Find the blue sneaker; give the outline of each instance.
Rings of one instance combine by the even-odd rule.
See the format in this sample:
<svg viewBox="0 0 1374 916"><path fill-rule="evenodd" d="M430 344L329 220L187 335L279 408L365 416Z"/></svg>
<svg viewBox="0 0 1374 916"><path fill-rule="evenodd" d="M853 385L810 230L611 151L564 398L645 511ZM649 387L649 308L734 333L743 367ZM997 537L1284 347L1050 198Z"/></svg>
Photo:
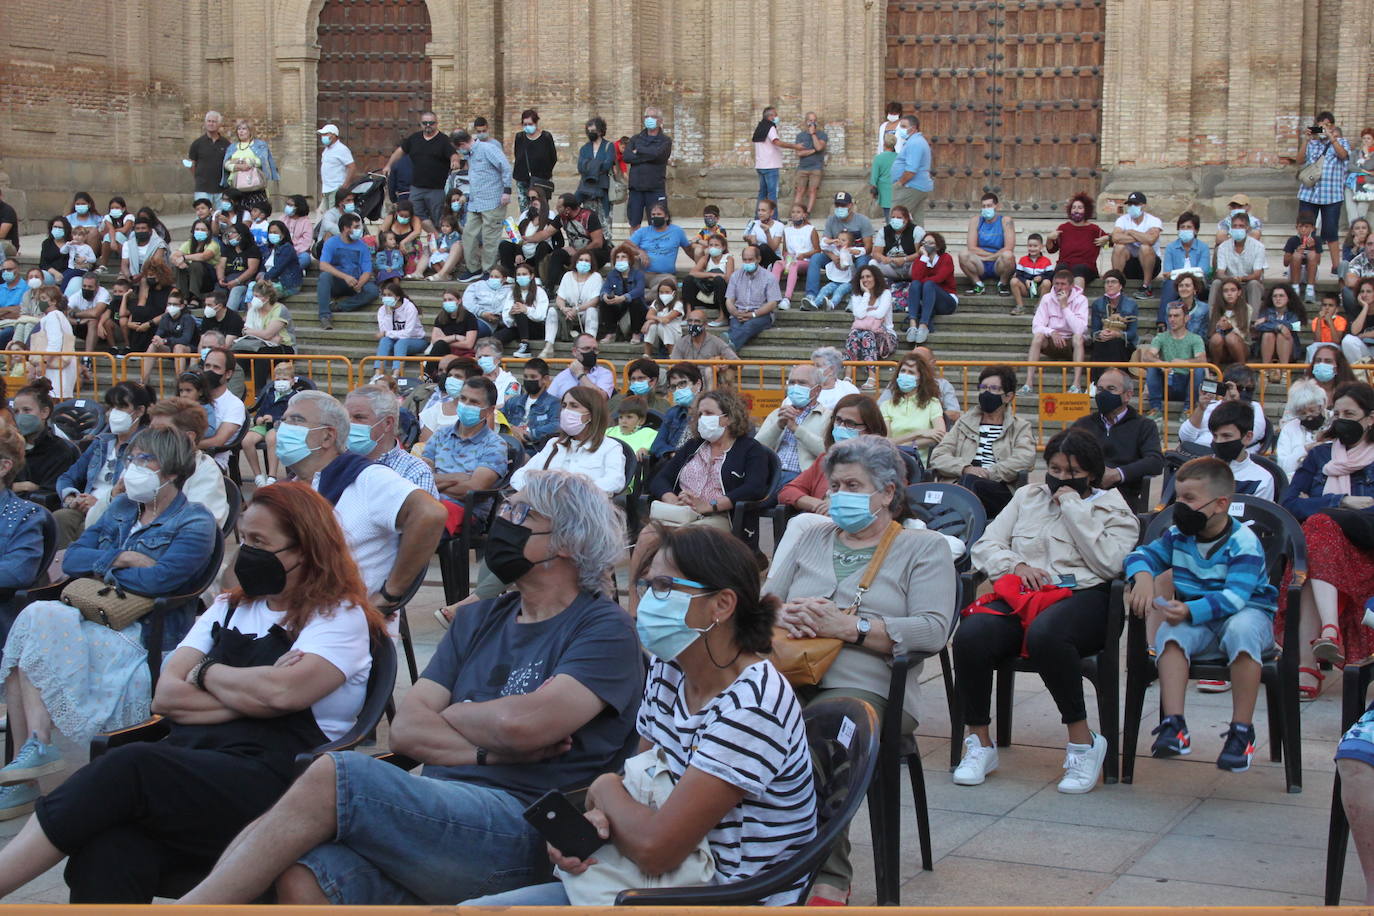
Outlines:
<svg viewBox="0 0 1374 916"><path fill-rule="evenodd" d="M1183 715L1166 716L1151 733L1158 736L1152 745L1152 755L1157 758L1164 758L1189 754L1192 750L1189 733Z"/></svg>
<svg viewBox="0 0 1374 916"><path fill-rule="evenodd" d="M19 750L11 763L0 769L0 786L7 786L30 781L63 770L64 766L61 754L54 744L43 744L35 736L31 736Z"/></svg>
<svg viewBox="0 0 1374 916"><path fill-rule="evenodd" d="M29 783L0 787L0 821L7 820L23 816L33 812L36 800L41 796L37 784Z"/></svg>
<svg viewBox="0 0 1374 916"><path fill-rule="evenodd" d="M1242 772L1249 769L1255 748L1255 733L1252 725L1248 724L1232 722L1223 736L1226 742L1217 760L1217 768L1234 772Z"/></svg>

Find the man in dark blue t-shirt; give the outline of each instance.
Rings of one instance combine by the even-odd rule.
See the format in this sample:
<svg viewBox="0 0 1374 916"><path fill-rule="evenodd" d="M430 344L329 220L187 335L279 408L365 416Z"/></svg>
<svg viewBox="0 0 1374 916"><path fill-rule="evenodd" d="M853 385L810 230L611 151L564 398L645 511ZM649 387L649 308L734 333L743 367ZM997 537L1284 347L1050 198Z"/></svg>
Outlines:
<svg viewBox="0 0 1374 916"><path fill-rule="evenodd" d="M461 608L420 680L406 694L391 729L391 748L426 765L418 777L371 756L345 752L320 757L269 812L241 833L213 871L183 902L247 904L275 883L278 904L440 905L551 880L544 839L522 817L524 809L550 789L573 793L606 772L617 772L637 745L635 720L644 687L645 667L632 619L616 604L599 594L605 574L623 553L624 520L588 477L560 471L531 471L522 490L503 505L488 534L487 565L516 591Z"/></svg>
<svg viewBox="0 0 1374 916"><path fill-rule="evenodd" d="M353 311L374 302L378 296L378 288L373 278L372 249L362 241L362 224L357 214L345 213L338 220L339 234L331 237L324 243L320 258L320 273L317 300L320 325L326 329L333 329L331 317L334 297L345 296L337 305L339 311Z"/></svg>

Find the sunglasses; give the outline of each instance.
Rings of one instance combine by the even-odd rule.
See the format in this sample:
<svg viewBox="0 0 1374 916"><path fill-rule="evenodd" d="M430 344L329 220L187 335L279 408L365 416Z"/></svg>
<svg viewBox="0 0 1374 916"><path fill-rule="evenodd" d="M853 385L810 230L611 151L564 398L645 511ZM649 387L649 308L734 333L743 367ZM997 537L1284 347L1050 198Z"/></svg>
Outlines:
<svg viewBox="0 0 1374 916"><path fill-rule="evenodd" d="M420 123L421 126L425 127L436 126L438 121L430 120L422 120Z"/></svg>

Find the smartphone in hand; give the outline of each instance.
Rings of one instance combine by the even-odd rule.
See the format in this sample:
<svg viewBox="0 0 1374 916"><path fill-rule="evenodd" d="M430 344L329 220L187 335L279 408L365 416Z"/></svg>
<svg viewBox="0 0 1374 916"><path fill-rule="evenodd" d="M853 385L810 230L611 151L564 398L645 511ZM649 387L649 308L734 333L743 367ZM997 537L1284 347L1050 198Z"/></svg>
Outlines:
<svg viewBox="0 0 1374 916"><path fill-rule="evenodd" d="M523 812L524 819L551 845L565 856L586 860L606 843L600 836L596 829L561 792L552 789L536 801Z"/></svg>

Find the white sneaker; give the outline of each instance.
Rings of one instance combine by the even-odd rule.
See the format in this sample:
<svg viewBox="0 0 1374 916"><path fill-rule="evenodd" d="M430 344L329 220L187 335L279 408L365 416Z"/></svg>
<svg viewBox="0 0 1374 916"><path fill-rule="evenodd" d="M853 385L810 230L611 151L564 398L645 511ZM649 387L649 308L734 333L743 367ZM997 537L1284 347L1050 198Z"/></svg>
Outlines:
<svg viewBox="0 0 1374 916"><path fill-rule="evenodd" d="M1097 784L1107 750L1106 739L1099 735L1094 735L1092 745L1068 744L1064 768L1067 772L1058 785L1058 791L1067 794L1083 794L1092 790Z"/></svg>
<svg viewBox="0 0 1374 916"><path fill-rule="evenodd" d="M546 359L555 355L556 349L555 343L549 340L541 350L538 357Z"/></svg>
<svg viewBox="0 0 1374 916"><path fill-rule="evenodd" d="M964 751L962 759L953 772L952 779L955 785L974 786L982 784L988 774L996 770L999 764L998 752L995 746L984 747L976 736L970 735L964 739Z"/></svg>
<svg viewBox="0 0 1374 916"><path fill-rule="evenodd" d="M790 300L784 298L779 301L778 307L777 305L778 310L783 311L790 309Z"/></svg>
<svg viewBox="0 0 1374 916"><path fill-rule="evenodd" d="M927 339L929 335L928 327L918 326L915 332L913 343L918 344L924 343Z"/></svg>
<svg viewBox="0 0 1374 916"><path fill-rule="evenodd" d="M1316 291L1314 285L1308 284L1305 288L1305 302L1314 302L1316 298Z"/></svg>
<svg viewBox="0 0 1374 916"><path fill-rule="evenodd" d="M512 355L512 359L519 359L528 358L530 355L530 351L527 343L522 342L517 349Z"/></svg>
<svg viewBox="0 0 1374 916"><path fill-rule="evenodd" d="M254 478L254 483L256 487L264 487L275 483L276 479L268 475L260 474Z"/></svg>

